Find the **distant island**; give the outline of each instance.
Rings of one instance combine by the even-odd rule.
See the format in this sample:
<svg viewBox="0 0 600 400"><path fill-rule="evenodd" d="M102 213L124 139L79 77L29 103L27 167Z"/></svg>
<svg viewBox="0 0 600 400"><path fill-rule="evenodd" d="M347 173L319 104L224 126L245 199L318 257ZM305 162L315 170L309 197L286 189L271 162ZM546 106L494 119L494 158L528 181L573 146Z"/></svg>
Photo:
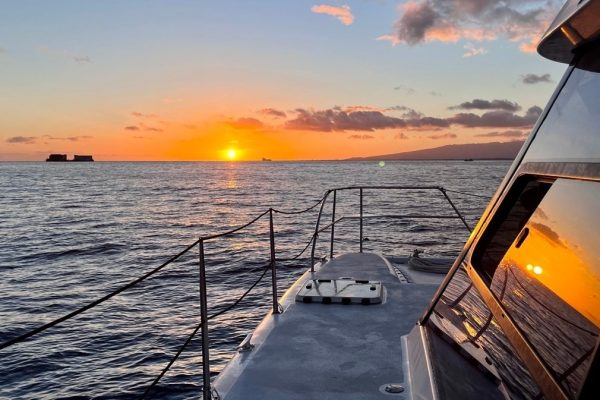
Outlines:
<svg viewBox="0 0 600 400"><path fill-rule="evenodd" d="M46 162L92 162L94 161L92 156L90 155L74 155L74 159L67 159L67 155L65 154L50 154L48 158L47 157Z"/></svg>
<svg viewBox="0 0 600 400"><path fill-rule="evenodd" d="M511 142L497 142L470 144L463 144L449 145L433 148L414 151L397 153L365 157L354 157L347 160L466 160L464 161L497 159L504 160L511 160L515 158L524 142L522 141L513 141Z"/></svg>

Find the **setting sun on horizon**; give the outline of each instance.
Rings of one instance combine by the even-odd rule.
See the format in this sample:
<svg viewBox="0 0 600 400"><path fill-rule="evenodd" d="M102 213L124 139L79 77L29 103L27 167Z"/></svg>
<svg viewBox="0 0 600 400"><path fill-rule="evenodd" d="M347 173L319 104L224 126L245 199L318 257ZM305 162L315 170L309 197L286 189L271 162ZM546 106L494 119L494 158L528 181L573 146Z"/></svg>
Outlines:
<svg viewBox="0 0 600 400"><path fill-rule="evenodd" d="M236 160L238 153L235 149L231 148L226 151L226 155L227 159L232 161L235 160Z"/></svg>

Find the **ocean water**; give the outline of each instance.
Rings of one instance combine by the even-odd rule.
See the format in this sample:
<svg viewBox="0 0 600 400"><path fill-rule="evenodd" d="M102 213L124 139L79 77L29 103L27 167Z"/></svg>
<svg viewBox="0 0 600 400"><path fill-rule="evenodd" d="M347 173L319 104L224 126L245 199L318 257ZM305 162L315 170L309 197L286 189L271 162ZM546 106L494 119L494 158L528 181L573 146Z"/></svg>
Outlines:
<svg viewBox="0 0 600 400"><path fill-rule="evenodd" d="M202 236L223 232L246 223L269 208L291 211L306 209L319 200L328 188L359 185L445 186L448 194L473 227L511 163L507 161L479 161L389 162L382 166L375 162L151 163L0 163L0 343L63 315L118 288L166 261ZM199 321L198 251L196 247L153 277L90 310L12 347L0 351L0 398L98 398L115 399L138 398L177 351ZM264 217L237 234L205 243L209 313L217 312L232 303L258 279L270 257L268 217ZM456 256L469 233L459 220L429 220L370 218L364 220L364 250L406 257L417 247L432 256ZM268 274L238 307L210 321L211 372L216 375L224 367L236 347L271 308L271 286ZM400 191L364 190L364 216L434 214L452 215L452 210L439 192L423 190ZM152 393L154 398L198 399L202 383L200 337L195 338ZM284 259L296 256L311 239L319 207L306 213L290 215L274 213L276 258ZM358 219L346 219L335 227L335 254L358 250ZM311 263L306 252L296 260L277 262L279 296ZM360 202L357 189L337 192L336 217L358 215ZM330 231L321 233L315 252L317 258L328 255ZM331 201L324 206L323 225L331 221Z"/></svg>

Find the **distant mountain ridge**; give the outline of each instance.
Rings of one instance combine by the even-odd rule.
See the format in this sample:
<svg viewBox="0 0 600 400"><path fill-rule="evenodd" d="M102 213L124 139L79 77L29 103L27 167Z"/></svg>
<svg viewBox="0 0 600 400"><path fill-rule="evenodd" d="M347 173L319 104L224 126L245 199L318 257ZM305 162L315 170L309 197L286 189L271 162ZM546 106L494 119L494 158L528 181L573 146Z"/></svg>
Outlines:
<svg viewBox="0 0 600 400"><path fill-rule="evenodd" d="M496 142L469 144L461 144L449 145L433 148L414 151L397 153L365 157L354 157L347 160L441 160L488 159L504 159L511 160L515 158L524 142L522 141L514 141L510 142Z"/></svg>

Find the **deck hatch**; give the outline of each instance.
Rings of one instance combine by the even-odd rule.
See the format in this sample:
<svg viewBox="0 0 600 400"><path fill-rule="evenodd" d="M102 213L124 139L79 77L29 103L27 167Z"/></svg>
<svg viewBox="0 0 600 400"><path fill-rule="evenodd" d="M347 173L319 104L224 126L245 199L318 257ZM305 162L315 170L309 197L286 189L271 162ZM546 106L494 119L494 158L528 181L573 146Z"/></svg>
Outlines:
<svg viewBox="0 0 600 400"><path fill-rule="evenodd" d="M376 281L349 279L315 279L311 280L307 280L298 292L296 296L296 301L307 303L321 303L328 304L332 303L353 304L361 304L365 305L382 303L382 299L383 287L381 281Z"/></svg>

